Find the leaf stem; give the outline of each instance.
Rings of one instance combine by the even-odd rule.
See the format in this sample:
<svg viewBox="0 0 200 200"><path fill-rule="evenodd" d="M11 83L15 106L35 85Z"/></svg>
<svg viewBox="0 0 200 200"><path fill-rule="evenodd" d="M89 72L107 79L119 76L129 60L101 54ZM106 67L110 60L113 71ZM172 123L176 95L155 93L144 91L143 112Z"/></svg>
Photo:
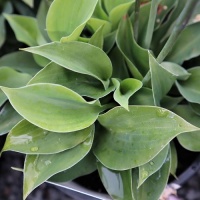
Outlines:
<svg viewBox="0 0 200 200"><path fill-rule="evenodd" d="M136 42L138 38L139 21L139 17L140 9L140 0L136 0L135 4L135 8L134 21L134 36Z"/></svg>
<svg viewBox="0 0 200 200"><path fill-rule="evenodd" d="M161 0L152 0L151 4L150 13L148 21L147 29L144 41L144 48L145 48L149 49L152 39L154 29L157 13L157 9L159 4Z"/></svg>

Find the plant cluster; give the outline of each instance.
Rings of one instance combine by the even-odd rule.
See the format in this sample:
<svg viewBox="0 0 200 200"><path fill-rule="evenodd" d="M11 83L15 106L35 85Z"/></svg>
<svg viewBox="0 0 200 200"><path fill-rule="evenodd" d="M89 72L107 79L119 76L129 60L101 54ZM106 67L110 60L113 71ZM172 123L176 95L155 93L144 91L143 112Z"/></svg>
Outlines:
<svg viewBox="0 0 200 200"><path fill-rule="evenodd" d="M109 0L60 0L48 1L42 0L35 13L33 6L19 1L24 6L18 14L5 13L7 3L12 5L9 1L5 1L0 19L6 19L13 30L18 41L28 46L18 51L6 54L0 58L0 135L8 134L2 151L14 151L26 154L23 171L24 177L24 200L37 187L45 181L60 182L69 181L97 170L104 186L108 193L113 199L130 200L155 200L159 198L168 181L170 174L175 176L178 163L176 147L173 141L175 137L183 147L191 151L200 151L200 58L200 24L199 20L200 0L117 0L113 1ZM33 13L31 17L26 14Z"/></svg>

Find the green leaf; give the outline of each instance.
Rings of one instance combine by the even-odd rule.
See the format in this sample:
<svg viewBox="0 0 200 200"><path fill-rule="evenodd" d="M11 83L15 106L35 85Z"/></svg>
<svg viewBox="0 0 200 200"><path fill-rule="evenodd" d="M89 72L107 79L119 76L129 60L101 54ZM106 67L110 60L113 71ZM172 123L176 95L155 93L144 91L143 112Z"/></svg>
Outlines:
<svg viewBox="0 0 200 200"><path fill-rule="evenodd" d="M154 104L157 106L160 106L160 102L162 99L168 92L171 88L175 81L175 76L162 67L153 56L149 52L149 62L151 74L152 86L154 100ZM164 77L166 78L163 78Z"/></svg>
<svg viewBox="0 0 200 200"><path fill-rule="evenodd" d="M105 43L104 41L104 48L103 48L106 53L108 54L114 46L115 45L116 35L116 31L114 31L112 32L107 35L106 36L104 39Z"/></svg>
<svg viewBox="0 0 200 200"><path fill-rule="evenodd" d="M97 162L97 166L100 177L103 184L105 188L113 200L134 200L132 188L132 172L131 170L121 171L117 171L111 170L102 165L100 162Z"/></svg>
<svg viewBox="0 0 200 200"><path fill-rule="evenodd" d="M176 147L173 141L170 143L171 161L170 172L176 179L177 177L176 176L176 172L178 164L178 159L177 154Z"/></svg>
<svg viewBox="0 0 200 200"><path fill-rule="evenodd" d="M134 169L133 172L133 188L134 196L136 200L158 200L160 197L164 189L167 184L168 179L169 175L170 165L170 154L169 154L166 159L163 165L160 170L159 170L151 176L141 185L139 189L137 189L138 171Z"/></svg>
<svg viewBox="0 0 200 200"><path fill-rule="evenodd" d="M197 33L200 32L200 22L197 22L186 27L181 33L172 49L170 53L167 57L166 60L180 64L181 64L185 61L200 55L200 47L199 45L200 41L200 37L198 37ZM185 45L186 44L188 45Z"/></svg>
<svg viewBox="0 0 200 200"><path fill-rule="evenodd" d="M0 86L11 87L20 87L26 85L27 83L31 78L31 76L30 75L18 72L8 67L0 67ZM0 89L0 105L2 105L6 100L7 99L3 92Z"/></svg>
<svg viewBox="0 0 200 200"><path fill-rule="evenodd" d="M96 99L98 99L104 96L105 96L114 90L114 86L109 87L106 91L101 83L101 82L90 76L81 74L71 71L56 64L52 62L39 72L36 76L32 78L28 84L43 83L52 83L62 85L78 93L79 95L84 96L90 97Z"/></svg>
<svg viewBox="0 0 200 200"><path fill-rule="evenodd" d="M85 26L86 22L89 20L93 13L98 0L85 0L79 1L69 0L65 1L61 0L54 0L50 7L47 15L46 24L48 34L52 41L59 41L61 40L63 42L76 40L80 35Z"/></svg>
<svg viewBox="0 0 200 200"><path fill-rule="evenodd" d="M96 78L102 82L104 84L105 88L107 88L109 84L109 78L111 77L112 71L112 65L110 60L106 54L105 52L98 48L89 44L84 43L80 42L73 42L63 43L53 42L55 43L50 43L45 45L36 47L32 47L24 49L26 51L40 55L45 57L62 66L75 72L77 72L83 74L87 74Z"/></svg>
<svg viewBox="0 0 200 200"><path fill-rule="evenodd" d="M193 103L200 103L200 87L199 89L200 82L200 78L199 80L200 74L200 67L195 67L190 69L187 71L191 74L190 76L186 81L176 82L176 85L179 91L186 100Z"/></svg>
<svg viewBox="0 0 200 200"><path fill-rule="evenodd" d="M175 76L177 80L187 80L189 78L190 74L189 72L179 65L175 63L169 62L163 62L162 61L161 66Z"/></svg>
<svg viewBox="0 0 200 200"><path fill-rule="evenodd" d="M163 150L150 161L147 163L143 165L139 166L139 173L138 188L153 174L159 170L161 168L165 161L168 153L169 151L169 146L166 146Z"/></svg>
<svg viewBox="0 0 200 200"><path fill-rule="evenodd" d="M128 110L129 109L128 106L129 102L128 102L130 97L142 87L142 82L136 79L131 78L127 78L120 82L116 79L112 79L114 86L115 84L116 89L114 93L114 98L116 102L117 102L123 107Z"/></svg>
<svg viewBox="0 0 200 200"><path fill-rule="evenodd" d="M5 20L2 14L0 17L0 48L2 46L5 41L6 37L6 34L5 29L6 31L5 24Z"/></svg>
<svg viewBox="0 0 200 200"><path fill-rule="evenodd" d="M151 89L144 87L142 88L133 95L130 99L130 104L137 105L151 105L153 106L154 104L153 93Z"/></svg>
<svg viewBox="0 0 200 200"><path fill-rule="evenodd" d="M35 61L40 67L44 67L50 63L51 61L48 59L39 55L35 54L33 54L33 57Z"/></svg>
<svg viewBox="0 0 200 200"><path fill-rule="evenodd" d="M124 17L119 26L119 28L117 32L116 41L117 45L124 57L128 65L129 69L134 77L140 80L142 80L143 77L147 72L149 68L148 61L148 51L144 49L143 49L139 46L137 44L134 39L132 27L131 23L128 17Z"/></svg>
<svg viewBox="0 0 200 200"><path fill-rule="evenodd" d="M190 105L193 111L194 112L198 115L200 116L200 104L194 103L190 103Z"/></svg>
<svg viewBox="0 0 200 200"><path fill-rule="evenodd" d="M108 21L96 18L93 18L93 17L89 19L87 23L87 25L88 29L92 31L92 32L96 32L101 26L105 27L103 29L103 34L104 36L110 33L112 29L112 24Z"/></svg>
<svg viewBox="0 0 200 200"><path fill-rule="evenodd" d="M66 170L56 174L55 175L51 177L49 181L56 182L66 182L72 180L81 176L89 174L95 171L97 167L96 164L96 160L95 156L91 153L88 153L85 157L76 164L70 168Z"/></svg>
<svg viewBox="0 0 200 200"><path fill-rule="evenodd" d="M183 132L195 131L200 129L190 124L172 112L163 108L151 106L129 106L129 111L128 111L121 107L116 107L112 109L106 113L99 116L98 120L103 127L96 139L97 143L95 143L94 152L97 158L102 164L111 169L116 170L124 170L129 169L145 164L156 156L172 139L178 135Z"/></svg>
<svg viewBox="0 0 200 200"><path fill-rule="evenodd" d="M1 110L0 113L0 135L1 135L8 133L21 119L22 121L22 118L12 107L8 101Z"/></svg>
<svg viewBox="0 0 200 200"><path fill-rule="evenodd" d="M191 151L200 151L200 142L199 144L200 136L200 131L190 132L188 130L188 132L180 134L181 135L177 136L178 140L183 147ZM182 117L190 123L198 127L200 127L199 120L200 122L200 116L195 113L191 110L190 106L184 105L180 105L175 108L174 109L173 111L178 114L178 115Z"/></svg>
<svg viewBox="0 0 200 200"><path fill-rule="evenodd" d="M97 30L92 36L89 41L89 43L95 46L101 48L99 49L103 49L103 45L104 41L103 32L104 26L102 26L98 29Z"/></svg>
<svg viewBox="0 0 200 200"><path fill-rule="evenodd" d="M66 170L72 167L85 157L87 155L91 148L93 140L93 133L90 138L89 138L84 142L73 148L60 153L47 155L29 155L26 157L24 169L24 185L23 192L24 190L23 199L25 200L29 193L33 191L34 189L52 176L59 172Z"/></svg>
<svg viewBox="0 0 200 200"><path fill-rule="evenodd" d="M35 62L32 55L30 53L17 51L17 52L10 53L5 55L0 58L0 66L6 66L14 69L21 72L26 73L27 73L33 76L34 75L41 69Z"/></svg>
<svg viewBox="0 0 200 200"><path fill-rule="evenodd" d="M113 30L117 29L119 23L122 17L128 12L129 8L133 5L134 1L132 0L128 0L127 4L126 1L122 1L122 4L119 5L113 8L109 14L109 20L110 20L112 24L112 28ZM115 1L109 1L112 3L114 2L115 4Z"/></svg>
<svg viewBox="0 0 200 200"><path fill-rule="evenodd" d="M104 10L102 3L102 1L100 1L102 0L98 1L94 11L92 17L105 20L108 20L108 16Z"/></svg>
<svg viewBox="0 0 200 200"><path fill-rule="evenodd" d="M46 43L46 42L39 30L39 28L37 22L35 18L25 16L17 15L10 15L6 14L5 17L9 23L15 33L16 37L19 41L24 43L30 46L40 45Z"/></svg>
<svg viewBox="0 0 200 200"><path fill-rule="evenodd" d="M81 96L69 89L60 85L46 83L37 84L31 85L25 87L14 89L2 87L2 89L8 97L11 103L15 110L27 120L33 124L39 127L50 131L61 132L70 132L80 130L90 126L95 122L102 108L98 105L89 103L84 100ZM87 117L85 116L87 112Z"/></svg>
<svg viewBox="0 0 200 200"><path fill-rule="evenodd" d="M94 132L94 127L91 126L85 129L74 132L64 133L58 133L47 131L36 126L25 120L23 120L14 127L10 132L7 137L6 142L4 146L3 151L7 151L10 150L22 153L29 154L49 154L58 153L68 149L70 149L76 146L86 140L87 137L93 132Z"/></svg>
<svg viewBox="0 0 200 200"><path fill-rule="evenodd" d="M169 110L171 110L177 106L181 101L183 101L184 98L181 96L182 97L177 97L165 96L161 101L161 107L163 107Z"/></svg>

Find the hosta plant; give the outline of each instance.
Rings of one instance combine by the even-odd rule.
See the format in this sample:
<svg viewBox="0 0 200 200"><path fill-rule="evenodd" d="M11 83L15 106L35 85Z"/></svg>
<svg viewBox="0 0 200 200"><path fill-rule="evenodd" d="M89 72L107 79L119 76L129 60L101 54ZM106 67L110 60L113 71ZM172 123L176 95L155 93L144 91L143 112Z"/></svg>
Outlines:
<svg viewBox="0 0 200 200"><path fill-rule="evenodd" d="M36 16L16 15L3 14L7 21L13 30L18 40L28 46L14 53L5 55L0 59L0 103L1 107L0 122L0 135L8 133L6 141L2 151L14 151L26 154L23 171L24 177L24 200L38 186L48 180L54 182L65 182L90 173L97 170L100 178L105 188L112 199L135 200L155 200L159 198L168 181L170 174L176 175L177 157L175 139L186 149L196 152L200 151L200 58L200 38L199 34L200 28L199 16L200 0L153 0L149 1L131 0L55 0L53 1L40 1Z"/></svg>

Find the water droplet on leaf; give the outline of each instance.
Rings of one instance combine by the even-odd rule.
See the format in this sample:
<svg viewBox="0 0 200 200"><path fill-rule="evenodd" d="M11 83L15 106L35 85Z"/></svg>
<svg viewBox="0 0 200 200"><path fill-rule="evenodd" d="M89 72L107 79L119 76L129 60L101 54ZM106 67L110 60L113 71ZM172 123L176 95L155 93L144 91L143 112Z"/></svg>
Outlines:
<svg viewBox="0 0 200 200"><path fill-rule="evenodd" d="M39 148L37 147L33 147L32 146L31 151L34 152L38 151Z"/></svg>
<svg viewBox="0 0 200 200"><path fill-rule="evenodd" d="M168 113L165 109L160 108L162 109L158 109L156 112L157 116L160 117L165 117L169 114Z"/></svg>
<svg viewBox="0 0 200 200"><path fill-rule="evenodd" d="M152 161L151 160L150 165L154 165L154 162Z"/></svg>
<svg viewBox="0 0 200 200"><path fill-rule="evenodd" d="M52 163L51 162L50 160L46 160L45 163L46 166Z"/></svg>

